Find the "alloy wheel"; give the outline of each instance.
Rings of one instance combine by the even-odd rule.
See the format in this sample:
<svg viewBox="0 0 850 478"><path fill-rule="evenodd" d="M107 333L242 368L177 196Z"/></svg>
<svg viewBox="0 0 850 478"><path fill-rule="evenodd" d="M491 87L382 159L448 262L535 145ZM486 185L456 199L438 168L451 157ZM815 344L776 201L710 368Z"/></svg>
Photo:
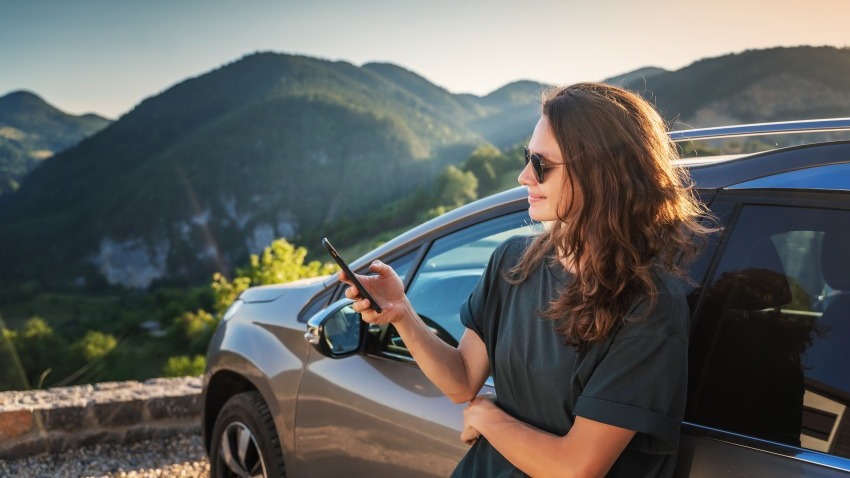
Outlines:
<svg viewBox="0 0 850 478"><path fill-rule="evenodd" d="M264 478L268 476L262 453L252 432L246 425L240 422L234 422L229 424L221 435L219 460L233 476L244 478Z"/></svg>

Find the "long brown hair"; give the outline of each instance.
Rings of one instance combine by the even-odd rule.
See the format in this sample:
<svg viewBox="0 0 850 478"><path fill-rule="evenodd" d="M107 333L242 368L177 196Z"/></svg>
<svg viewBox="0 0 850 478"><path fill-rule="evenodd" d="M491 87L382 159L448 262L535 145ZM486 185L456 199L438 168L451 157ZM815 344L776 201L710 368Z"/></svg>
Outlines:
<svg viewBox="0 0 850 478"><path fill-rule="evenodd" d="M512 284L521 282L551 254L572 259L576 277L549 305L543 316L557 321L556 330L565 336L567 343L582 346L605 339L626 316L635 299L646 295L650 300L648 311L656 305L657 289L650 270L656 265L680 277L687 277L685 267L699 251L702 240L711 229L700 224L699 218L709 214L697 199L686 171L672 163L678 156L676 147L668 138L664 121L652 106L637 94L608 84L581 83L549 91L543 98L542 111L553 131L565 162L564 187L581 197L581 201L572 200L566 211L558 211L559 221L553 221L548 230L535 238L518 264L507 274Z"/></svg>

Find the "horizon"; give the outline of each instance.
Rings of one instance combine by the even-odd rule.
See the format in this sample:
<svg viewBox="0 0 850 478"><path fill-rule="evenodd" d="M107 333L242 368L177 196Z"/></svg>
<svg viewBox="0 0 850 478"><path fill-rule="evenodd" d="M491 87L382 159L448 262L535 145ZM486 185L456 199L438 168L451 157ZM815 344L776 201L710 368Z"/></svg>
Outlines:
<svg viewBox="0 0 850 478"><path fill-rule="evenodd" d="M452 93L483 96L511 82L527 80L548 84L599 81L650 66L674 72L699 60L761 49L801 46L850 47L844 19L850 16L850 2L839 0L813 0L803 5L791 0L776 0L767 11L761 1L719 0L709 7L695 0L680 1L673 10L663 0L650 0L637 4L618 0L589 4L567 5L551 0L529 0L521 6L506 3L495 9L483 0L474 0L455 5L448 0L437 0L424 5L398 5L388 0L371 0L357 5L331 0L304 5L289 1L262 0L242 7L220 0L189 0L175 4L159 0L144 4L115 4L101 0L22 2L2 0L5 14L0 20L0 53L4 66L0 81L0 97L19 90L32 92L63 112L76 115L92 113L115 120L143 101L181 82L206 73L255 52L285 53L361 65L372 62L391 63L411 71Z"/></svg>

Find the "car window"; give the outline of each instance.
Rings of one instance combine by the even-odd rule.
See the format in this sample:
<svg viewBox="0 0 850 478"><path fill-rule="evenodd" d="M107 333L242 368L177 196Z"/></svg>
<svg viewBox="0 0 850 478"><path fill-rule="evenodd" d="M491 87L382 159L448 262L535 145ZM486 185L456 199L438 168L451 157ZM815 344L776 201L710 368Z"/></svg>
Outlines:
<svg viewBox="0 0 850 478"><path fill-rule="evenodd" d="M525 211L482 222L448 235L434 241L412 280L407 292L408 297L417 312L436 334L448 343L456 345L464 331L459 314L461 304L465 301L483 273L494 249L503 241L511 236L533 234L539 226L533 226ZM394 329L390 327L385 345L385 351L397 355L410 356Z"/></svg>
<svg viewBox="0 0 850 478"><path fill-rule="evenodd" d="M840 437L850 422L850 375L846 366L850 361L850 269L850 211L772 206L746 206L741 211L695 317L691 346L691 371L687 420L699 424L850 458L850 442Z"/></svg>
<svg viewBox="0 0 850 478"><path fill-rule="evenodd" d="M335 291L335 287L330 287L313 297L305 307L300 311L298 318L299 322L307 322L311 317L324 308L330 303L331 297Z"/></svg>
<svg viewBox="0 0 850 478"><path fill-rule="evenodd" d="M390 265L401 279L404 282L410 270L416 251L413 251L402 256L386 261L386 263Z"/></svg>
<svg viewBox="0 0 850 478"><path fill-rule="evenodd" d="M301 322L307 322L310 318L329 304L334 300L342 297L343 289L338 283L317 294L302 310L299 314L298 319ZM410 270L416 251L413 251L396 258L386 261L404 281ZM356 273L367 273L363 270Z"/></svg>
<svg viewBox="0 0 850 478"><path fill-rule="evenodd" d="M704 217L700 222L704 225L715 230L701 245L701 249L699 254L689 267L689 280L685 284L688 303L692 310L700 296L705 279L713 260L720 242L723 237L723 228L729 221L734 212L735 203L725 202L715 202L711 207L712 217Z"/></svg>

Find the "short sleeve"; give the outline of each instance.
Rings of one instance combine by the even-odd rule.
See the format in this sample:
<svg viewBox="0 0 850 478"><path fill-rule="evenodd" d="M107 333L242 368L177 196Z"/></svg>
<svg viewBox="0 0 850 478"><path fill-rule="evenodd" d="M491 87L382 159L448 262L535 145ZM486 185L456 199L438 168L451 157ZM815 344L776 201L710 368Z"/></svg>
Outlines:
<svg viewBox="0 0 850 478"><path fill-rule="evenodd" d="M480 280L468 298L461 306L460 315L461 321L465 327L473 331L483 340L483 324L484 306L486 302L487 291L486 284L486 274L481 276Z"/></svg>
<svg viewBox="0 0 850 478"><path fill-rule="evenodd" d="M501 282L499 274L513 266L513 262L517 260L527 239L523 236L515 236L502 242L492 253L487 266L478 283L465 302L461 305L460 316L463 325L477 334L487 344L485 323L488 316L497 318L500 310L500 304L497 297L499 293L497 288Z"/></svg>
<svg viewBox="0 0 850 478"><path fill-rule="evenodd" d="M647 453L672 453L677 450L681 422L683 418L687 389L687 326L686 305L662 295L654 312L637 323L625 325L616 336L576 401L575 415L616 426L636 431L637 435L630 445L632 449Z"/></svg>
<svg viewBox="0 0 850 478"><path fill-rule="evenodd" d="M460 315L461 321L465 327L473 331L486 343L484 332L484 318L486 314L487 303L493 284L494 274L498 273L498 268L496 259L499 253L498 248L491 256L485 271L482 275L477 284L467 299L461 306Z"/></svg>

